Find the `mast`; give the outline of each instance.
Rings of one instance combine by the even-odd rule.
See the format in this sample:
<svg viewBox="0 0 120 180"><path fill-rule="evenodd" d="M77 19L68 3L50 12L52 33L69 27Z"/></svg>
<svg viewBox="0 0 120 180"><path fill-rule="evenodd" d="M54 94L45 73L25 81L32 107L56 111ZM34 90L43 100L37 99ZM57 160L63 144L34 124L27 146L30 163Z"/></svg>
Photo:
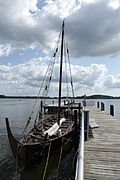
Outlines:
<svg viewBox="0 0 120 180"><path fill-rule="evenodd" d="M62 79L62 70L63 56L63 50L64 36L64 22L63 20L62 29L62 33L61 46L61 53L60 66L60 71L59 84L59 95L58 108L58 124L59 126L60 118L61 104L61 93Z"/></svg>

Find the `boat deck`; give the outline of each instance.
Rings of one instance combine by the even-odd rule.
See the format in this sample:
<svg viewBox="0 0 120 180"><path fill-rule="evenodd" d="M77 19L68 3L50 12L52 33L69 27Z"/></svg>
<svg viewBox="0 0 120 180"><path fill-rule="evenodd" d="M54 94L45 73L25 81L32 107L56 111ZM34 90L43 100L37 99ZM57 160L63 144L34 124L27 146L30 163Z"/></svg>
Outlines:
<svg viewBox="0 0 120 180"><path fill-rule="evenodd" d="M47 131L55 125L57 121L57 116L55 115L50 115L49 117L48 115L46 119L45 117L43 121L41 120L37 125L33 127L29 133L25 136L24 137L21 142L24 143L30 144L33 143L39 143L44 141L45 140ZM72 122L69 118L65 118L65 120L60 126L60 134L58 130L56 130L56 133L55 131L53 135L49 136L49 139L54 139L52 138L58 137L65 134L65 133L70 131L73 127L73 120ZM62 113L61 119L62 118L64 117ZM55 126L53 129L53 131L55 130Z"/></svg>
<svg viewBox="0 0 120 180"><path fill-rule="evenodd" d="M85 143L85 153L84 160L85 164L84 171L85 171L84 178L86 180L120 180L120 120L115 119L115 118L110 115L108 115L104 112L95 107L88 107L90 114L89 113L90 118L95 119L96 123L100 126L99 127L92 130L94 138L89 140Z"/></svg>

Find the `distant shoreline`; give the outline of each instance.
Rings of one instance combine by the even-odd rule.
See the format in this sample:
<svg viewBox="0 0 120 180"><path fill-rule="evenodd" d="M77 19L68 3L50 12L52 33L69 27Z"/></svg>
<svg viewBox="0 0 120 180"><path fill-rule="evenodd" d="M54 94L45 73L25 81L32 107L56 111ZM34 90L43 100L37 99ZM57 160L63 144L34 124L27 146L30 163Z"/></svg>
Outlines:
<svg viewBox="0 0 120 180"><path fill-rule="evenodd" d="M91 96L86 96L86 99L120 99L120 96L116 97L116 96L100 95L89 95ZM22 99L36 99L37 97L38 96L12 96L0 95L0 98L15 98L19 99L17 98ZM39 97L41 99L45 98L46 99L58 99L58 97ZM77 97L73 97L76 99L84 99L84 96L75 96ZM68 97L62 97L62 99L66 99ZM72 98L71 96L70 98Z"/></svg>

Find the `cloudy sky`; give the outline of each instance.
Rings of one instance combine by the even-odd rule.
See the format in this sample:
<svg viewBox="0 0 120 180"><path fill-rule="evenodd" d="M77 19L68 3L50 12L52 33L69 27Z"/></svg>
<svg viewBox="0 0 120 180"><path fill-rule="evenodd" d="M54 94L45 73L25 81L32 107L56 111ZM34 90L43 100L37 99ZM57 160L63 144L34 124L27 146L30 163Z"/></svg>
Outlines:
<svg viewBox="0 0 120 180"><path fill-rule="evenodd" d="M109 95L120 96L120 0L45 0L23 0L25 1L17 0L0 0L0 94L9 95L37 95L40 85L45 73L46 68L53 51L61 27L62 21L65 17L65 30L67 34L68 44L70 52L71 62L71 68L73 76L75 95L81 95L85 94L89 95L94 94L105 94ZM54 78L52 84L51 94L56 95L57 91L58 63L56 60L55 70L53 73ZM64 83L64 91L67 89Z"/></svg>

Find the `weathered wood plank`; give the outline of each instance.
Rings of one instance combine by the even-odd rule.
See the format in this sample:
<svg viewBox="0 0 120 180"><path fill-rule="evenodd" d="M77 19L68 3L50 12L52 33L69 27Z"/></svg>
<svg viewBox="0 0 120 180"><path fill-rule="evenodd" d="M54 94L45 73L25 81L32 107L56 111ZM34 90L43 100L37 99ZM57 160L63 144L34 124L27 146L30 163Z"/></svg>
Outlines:
<svg viewBox="0 0 120 180"><path fill-rule="evenodd" d="M85 173L84 178L85 176L85 180L89 179L90 180L120 180L120 120L118 120L102 111L101 112L98 108L92 107L88 107L88 108L90 112L90 117L91 119L95 119L97 125L98 124L99 126L100 127L92 130L94 138L89 140L90 141L85 142L85 166L84 164Z"/></svg>

